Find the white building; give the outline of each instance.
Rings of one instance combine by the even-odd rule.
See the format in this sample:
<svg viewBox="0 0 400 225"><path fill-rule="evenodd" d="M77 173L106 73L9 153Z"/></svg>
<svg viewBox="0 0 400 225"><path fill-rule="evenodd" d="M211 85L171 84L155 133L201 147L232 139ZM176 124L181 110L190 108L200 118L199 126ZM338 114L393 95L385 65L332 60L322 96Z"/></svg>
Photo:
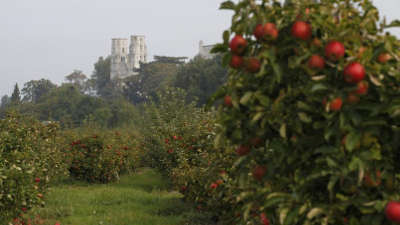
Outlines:
<svg viewBox="0 0 400 225"><path fill-rule="evenodd" d="M213 58L215 55L216 54L211 54L211 49L216 45L204 45L203 41L200 41L199 44L199 51L198 55L202 57L202 58L209 59Z"/></svg>
<svg viewBox="0 0 400 225"><path fill-rule="evenodd" d="M126 38L112 38L111 61L111 74L110 72L111 79L120 78L120 79L125 78L129 76L138 74L134 71L140 68L140 63L147 63L147 47L145 41L145 36L134 35L130 37L130 41Z"/></svg>

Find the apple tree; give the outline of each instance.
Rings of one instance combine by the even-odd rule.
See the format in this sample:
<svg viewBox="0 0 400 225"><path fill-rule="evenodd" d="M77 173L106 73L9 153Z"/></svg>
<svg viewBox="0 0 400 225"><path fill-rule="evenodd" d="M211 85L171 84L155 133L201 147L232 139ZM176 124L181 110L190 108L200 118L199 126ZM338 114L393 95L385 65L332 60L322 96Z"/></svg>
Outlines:
<svg viewBox="0 0 400 225"><path fill-rule="evenodd" d="M232 26L223 33L223 43L217 45L212 51L224 54L224 64L230 67L228 82L214 95L215 99L224 99L219 109L218 122L221 126L216 143L230 143L230 152L236 152L237 158L229 172L231 178L230 191L234 196L225 196L227 203L234 199L237 206L230 223L241 224L349 224L353 225L370 224L400 224L400 138L400 44L396 37L386 32L387 28L399 26L399 21L388 22L379 18L379 12L370 0L321 0L319 4L309 0L299 0L283 5L277 0L242 0L238 2L224 1L220 8L233 11Z"/></svg>

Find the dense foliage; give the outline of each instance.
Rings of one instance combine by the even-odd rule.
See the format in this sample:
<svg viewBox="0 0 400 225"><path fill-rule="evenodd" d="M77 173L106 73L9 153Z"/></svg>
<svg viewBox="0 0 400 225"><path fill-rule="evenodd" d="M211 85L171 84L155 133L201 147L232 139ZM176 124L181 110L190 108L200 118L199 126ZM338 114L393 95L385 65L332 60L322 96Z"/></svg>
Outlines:
<svg viewBox="0 0 400 225"><path fill-rule="evenodd" d="M222 3L222 8L234 10L231 30L224 32L224 43L213 49L224 54L225 64L231 66L228 83L217 95L224 98L224 105L220 107L218 123L222 124L217 140L226 140L232 145L231 150L239 155L230 171L237 209L241 216L235 223L257 223L261 220L265 224L367 224L393 224L390 220L385 218L385 207L389 201L400 200L400 181L398 160L400 156L400 120L399 116L400 102L399 43L395 37L383 32L385 28L398 25L398 21L391 24L379 23L378 11L369 0L359 1L322 0L320 5L306 0L283 6L274 1L264 1L260 5L250 0L244 0L237 4L230 1ZM253 140L261 144L255 146ZM225 199L230 202L232 196Z"/></svg>
<svg viewBox="0 0 400 225"><path fill-rule="evenodd" d="M90 182L96 182L107 183L113 181L118 180L121 173L132 172L139 165L140 159L140 153L137 148L136 139L131 133L121 133L117 131L110 131L108 132L85 132L83 137L70 142L69 146L64 149L66 157L70 160L69 165L70 174L77 179L84 180Z"/></svg>
<svg viewBox="0 0 400 225"><path fill-rule="evenodd" d="M25 212L36 205L44 204L43 197L46 191L49 181L58 176L66 173L66 168L58 145L56 136L58 127L52 123L45 125L35 120L14 115L9 115L0 121L0 213L0 223L5 224L12 219Z"/></svg>

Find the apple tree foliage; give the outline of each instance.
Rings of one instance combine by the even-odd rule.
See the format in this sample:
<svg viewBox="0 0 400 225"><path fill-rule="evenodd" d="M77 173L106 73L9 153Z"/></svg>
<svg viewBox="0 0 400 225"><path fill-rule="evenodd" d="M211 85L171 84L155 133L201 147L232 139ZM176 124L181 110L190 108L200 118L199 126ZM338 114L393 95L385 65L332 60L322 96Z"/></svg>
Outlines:
<svg viewBox="0 0 400 225"><path fill-rule="evenodd" d="M234 35L241 35L248 42L243 53L243 66L230 69L227 83L214 95L215 99L231 96L231 104L223 104L219 109L218 122L221 128L216 138L217 143L229 142L231 152L240 152L229 171L230 181L230 193L223 198L226 202L234 202L237 217L231 217L231 224L260 224L260 217L265 225L267 218L270 224L304 225L323 224L380 225L393 223L385 218L384 210L389 200L400 200L400 65L399 42L396 37L386 32L387 28L400 26L399 20L389 23L379 17L379 12L370 0L322 0L318 3L306 0L293 1L284 6L275 0L242 0L238 2L228 1L222 3L221 8L233 11L232 26L223 33L223 43L217 45L213 51L224 55L224 64L228 66L233 55L229 45ZM367 93L357 94L358 84L346 82L344 75L345 66L357 61L364 67L366 76L363 80L367 86ZM256 39L253 34L256 25L272 22L280 34L276 38ZM345 56L337 60L325 57L325 46L332 41L341 42L345 48ZM312 33L310 38L298 38L293 35L292 26L297 20L310 24ZM310 67L308 61L313 54L324 58L325 66L319 69ZM249 69L250 57L260 62L259 71ZM343 104L332 107L336 99L340 99ZM264 168L263 172L253 172L259 165ZM254 145L254 140L259 140L260 145ZM248 148L249 152L239 151Z"/></svg>
<svg viewBox="0 0 400 225"><path fill-rule="evenodd" d="M43 197L45 195L49 182L58 176L66 173L66 169L56 138L58 128L58 124L52 123L45 125L36 120L12 114L8 114L5 118L0 120L0 218L0 224L8 224L8 222L35 206L44 204Z"/></svg>

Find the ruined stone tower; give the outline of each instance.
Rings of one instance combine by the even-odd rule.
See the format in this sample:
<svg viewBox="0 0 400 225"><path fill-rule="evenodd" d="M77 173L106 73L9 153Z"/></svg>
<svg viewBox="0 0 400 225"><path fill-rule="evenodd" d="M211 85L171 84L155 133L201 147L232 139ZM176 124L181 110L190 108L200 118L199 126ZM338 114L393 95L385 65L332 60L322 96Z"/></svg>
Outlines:
<svg viewBox="0 0 400 225"><path fill-rule="evenodd" d="M147 63L147 49L145 41L145 36L131 36L130 41L130 45L128 39L124 38L116 38L112 39L111 60L111 79L120 78L125 78L132 75L136 75L135 70L140 68L140 63Z"/></svg>

